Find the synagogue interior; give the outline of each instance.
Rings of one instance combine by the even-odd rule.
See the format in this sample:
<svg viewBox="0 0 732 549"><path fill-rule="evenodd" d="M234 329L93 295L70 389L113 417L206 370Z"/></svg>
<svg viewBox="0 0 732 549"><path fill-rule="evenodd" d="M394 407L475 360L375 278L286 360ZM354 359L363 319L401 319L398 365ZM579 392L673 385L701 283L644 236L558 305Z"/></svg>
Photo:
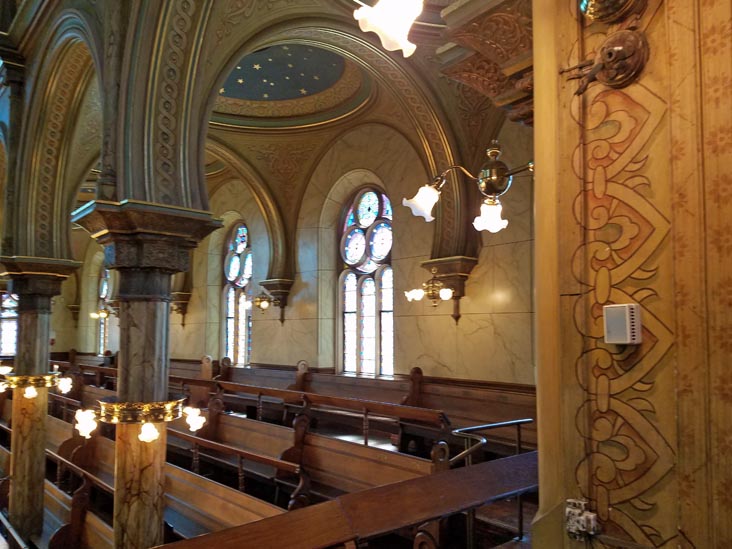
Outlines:
<svg viewBox="0 0 732 549"><path fill-rule="evenodd" d="M732 532L732 174L732 0L0 0L0 546L66 548L488 548L730 548Z"/></svg>

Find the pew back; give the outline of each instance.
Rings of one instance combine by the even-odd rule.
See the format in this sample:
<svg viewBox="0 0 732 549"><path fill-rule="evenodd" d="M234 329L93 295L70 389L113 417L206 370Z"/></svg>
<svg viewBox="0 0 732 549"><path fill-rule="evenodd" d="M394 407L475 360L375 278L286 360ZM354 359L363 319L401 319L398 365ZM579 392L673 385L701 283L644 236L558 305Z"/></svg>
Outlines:
<svg viewBox="0 0 732 549"><path fill-rule="evenodd" d="M435 473L436 466L429 460L315 434L308 434L305 438L303 457L303 466L310 476L316 493L321 490L323 496L334 497L342 493L349 493Z"/></svg>

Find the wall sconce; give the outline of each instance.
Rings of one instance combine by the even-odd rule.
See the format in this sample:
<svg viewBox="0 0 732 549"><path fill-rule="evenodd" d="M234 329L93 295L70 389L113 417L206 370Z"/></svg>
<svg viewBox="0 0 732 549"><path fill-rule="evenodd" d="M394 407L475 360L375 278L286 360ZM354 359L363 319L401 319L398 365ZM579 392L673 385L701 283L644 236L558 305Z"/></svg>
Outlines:
<svg viewBox="0 0 732 549"><path fill-rule="evenodd" d="M96 311L89 314L90 318L95 319L104 319L108 318L111 314L115 314L116 312L114 309L109 307L106 305Z"/></svg>
<svg viewBox="0 0 732 549"><path fill-rule="evenodd" d="M279 300L268 295L263 291L253 300L253 306L259 308L262 313L268 309L272 306L279 306L280 304Z"/></svg>
<svg viewBox="0 0 732 549"><path fill-rule="evenodd" d="M408 37L411 26L423 10L424 0L379 0L376 6L371 7L359 0L355 0L361 7L354 11L354 17L359 23L360 29L364 32L374 32L378 35L384 49L389 51L402 50L405 58L413 54L416 48L415 44L409 42Z"/></svg>
<svg viewBox="0 0 732 549"><path fill-rule="evenodd" d="M453 299L453 313L451 315L457 324L461 315L459 311L459 302L460 296L458 296L453 288L447 285L437 277L438 270L435 266L431 268L432 277L427 281L422 284L422 288L417 288L403 292L408 301L419 301L426 297L431 301L431 306L436 307L442 301L448 301Z"/></svg>
<svg viewBox="0 0 732 549"><path fill-rule="evenodd" d="M508 220L502 219L502 206L498 198L508 191L512 183L513 175L526 171L533 172L534 166L533 161L514 169L509 169L499 158L502 150L495 139L486 151L488 159L481 169L477 177L473 175L464 167L457 165L448 167L439 175L434 178L431 184L424 185L411 200L403 199L402 204L410 208L414 216L423 216L426 222L430 222L435 219L432 215L432 209L439 199L441 191L447 181L446 176L450 171L458 170L477 183L478 189L485 198L480 209L480 215L475 218L473 225L477 231L487 230L495 233L505 228L508 224Z"/></svg>
<svg viewBox="0 0 732 549"><path fill-rule="evenodd" d="M431 269L433 276L428 281L423 283L421 289L414 289L404 292L408 301L419 301L425 297L431 300L433 308L437 306L441 300L445 301L450 300L453 296L453 290L436 277L437 271L436 267Z"/></svg>
<svg viewBox="0 0 732 549"><path fill-rule="evenodd" d="M280 307L280 323L284 324L285 319L284 315L284 311L287 301L287 294L285 293L278 296L270 295L263 291L253 300L253 306L259 309L263 313L272 306Z"/></svg>

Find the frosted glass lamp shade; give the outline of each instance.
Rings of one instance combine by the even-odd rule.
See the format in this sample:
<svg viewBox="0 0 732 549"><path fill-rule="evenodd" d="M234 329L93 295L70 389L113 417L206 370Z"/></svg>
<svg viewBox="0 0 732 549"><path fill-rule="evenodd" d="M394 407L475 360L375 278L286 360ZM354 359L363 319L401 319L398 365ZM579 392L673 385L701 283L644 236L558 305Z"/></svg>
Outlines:
<svg viewBox="0 0 732 549"><path fill-rule="evenodd" d="M84 410L80 409L76 411L75 416L76 423L75 428L82 437L89 439L92 431L96 430L97 423L94 410Z"/></svg>
<svg viewBox="0 0 732 549"><path fill-rule="evenodd" d="M423 0L380 0L374 7L364 6L354 11L354 17L359 23L361 30L365 32L375 32L379 37L384 48L389 51L402 50L405 58L413 54L416 48L415 44L408 41L408 33L415 20L421 13L423 9Z"/></svg>
<svg viewBox="0 0 732 549"><path fill-rule="evenodd" d="M496 233L507 227L509 221L501 218L502 212L502 207L500 203L497 199L487 199L482 203L479 216L474 219L473 225L476 230L481 231L488 231L492 233Z"/></svg>
<svg viewBox="0 0 732 549"><path fill-rule="evenodd" d="M453 289L451 288L443 288L439 290L439 296L441 300L445 301L450 300L453 296Z"/></svg>
<svg viewBox="0 0 732 549"><path fill-rule="evenodd" d="M439 199L440 193L433 185L425 185L420 188L415 196L409 200L405 199L401 200L403 205L410 208L414 216L422 216L428 223L435 219L432 215L432 210L434 206Z"/></svg>
<svg viewBox="0 0 732 549"><path fill-rule="evenodd" d="M414 301L419 301L424 297L425 293L424 289L412 289L412 290L404 292L406 297L409 302Z"/></svg>
<svg viewBox="0 0 732 549"><path fill-rule="evenodd" d="M143 442L152 442L158 439L160 435L158 430L153 423L143 423L139 434L138 439Z"/></svg>

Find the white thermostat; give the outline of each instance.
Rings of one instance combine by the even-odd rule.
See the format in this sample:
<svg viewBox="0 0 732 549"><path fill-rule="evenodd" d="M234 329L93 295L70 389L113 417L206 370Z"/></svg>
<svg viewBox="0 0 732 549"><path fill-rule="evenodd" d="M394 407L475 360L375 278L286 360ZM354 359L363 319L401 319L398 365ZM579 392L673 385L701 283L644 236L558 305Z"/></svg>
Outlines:
<svg viewBox="0 0 732 549"><path fill-rule="evenodd" d="M639 304L618 304L603 306L604 328L604 339L606 343L619 344L640 344L642 340L641 317L641 310Z"/></svg>

